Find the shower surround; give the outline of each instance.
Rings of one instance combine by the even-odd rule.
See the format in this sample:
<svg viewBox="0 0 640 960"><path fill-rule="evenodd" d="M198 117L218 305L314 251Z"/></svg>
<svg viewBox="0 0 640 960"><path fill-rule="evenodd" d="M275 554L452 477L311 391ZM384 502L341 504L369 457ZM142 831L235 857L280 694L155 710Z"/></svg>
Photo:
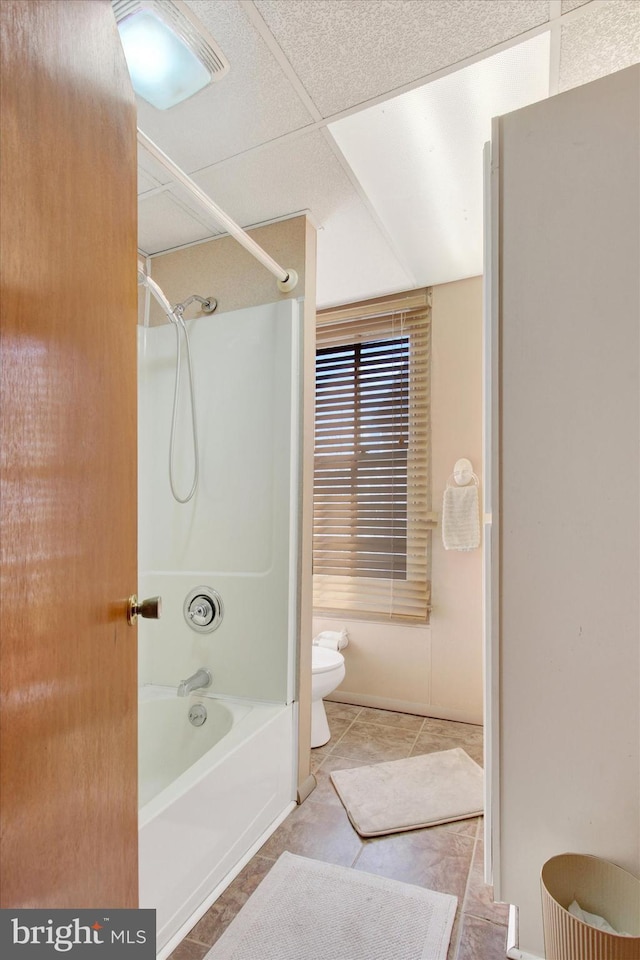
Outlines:
<svg viewBox="0 0 640 960"><path fill-rule="evenodd" d="M233 877L256 843L263 839L291 807L295 792L295 697L298 558L300 312L297 301L286 301L187 321L192 351L201 475L194 499L183 505L172 499L168 477L169 441L175 365L175 329L170 326L139 328L139 595L162 595L164 612L160 621L139 623L139 674L141 709L146 715L152 705L160 720L141 725L140 747L141 795L145 797L159 765L174 763L158 744L173 741L179 754L197 731L186 720L190 704L227 705L234 717L233 728L199 757L140 808L140 905L158 909L158 956L167 956L182 927L207 907L214 893ZM219 592L225 613L214 632L200 633L190 628L182 610L187 595L201 585ZM193 451L187 377L182 375L175 452L177 490L188 489L193 473ZM211 687L179 700L184 709L174 721L168 719L180 682L204 666L213 676ZM181 725L170 734L162 732L164 723ZM167 710L155 709L164 698Z"/></svg>

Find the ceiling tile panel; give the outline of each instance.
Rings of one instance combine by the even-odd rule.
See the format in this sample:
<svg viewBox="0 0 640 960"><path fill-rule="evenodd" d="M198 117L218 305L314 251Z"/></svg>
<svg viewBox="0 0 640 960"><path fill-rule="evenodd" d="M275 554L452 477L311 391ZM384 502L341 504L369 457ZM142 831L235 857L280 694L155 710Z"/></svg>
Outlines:
<svg viewBox="0 0 640 960"><path fill-rule="evenodd" d="M584 5L591 0L562 0L561 9L561 13L564 14L580 6Z"/></svg>
<svg viewBox="0 0 640 960"><path fill-rule="evenodd" d="M188 172L204 167L309 124L312 119L266 45L249 21L237 0L188 0L188 5L217 42L230 63L230 70L224 77L182 103L166 111L157 110L138 97L138 123L145 133Z"/></svg>
<svg viewBox="0 0 640 960"><path fill-rule="evenodd" d="M160 183L152 176L145 172L139 163L138 165L138 194L143 194L160 186Z"/></svg>
<svg viewBox="0 0 640 960"><path fill-rule="evenodd" d="M466 184L478 181L478 145L466 149L476 154L475 172L470 172L463 152L455 148L456 130L462 134L477 126L479 82L469 83L467 112L457 115L450 104L436 119L431 140L409 114L391 133L388 128L394 109L394 98L377 107L388 124L372 135L359 132L365 152L389 166L382 190L359 166L356 154L348 154L359 181L358 189L322 133L305 128L313 121L280 65L285 55L325 117L362 103L363 112L344 119L358 121L369 111L366 102L431 74L548 21L549 10L560 6L544 0L257 0L252 6L237 0L186 0L230 60L231 72L219 83L169 111L158 111L139 101L139 125L243 227L309 209L319 227L318 300L324 305L379 295L419 284L455 279L480 270L481 231L476 190L475 206L462 196ZM566 89L624 67L640 59L640 4L632 0L562 0L563 13L581 7L561 27L560 89ZM140 247L151 254L216 235L221 230L179 186L153 192L171 179L160 165L140 149ZM418 184L410 187L404 161L417 146L425 171ZM252 24L257 9L283 52L280 61ZM433 193L447 193L456 212L441 217L429 205ZM449 176L449 187L443 186L436 169L426 170L432 160ZM519 106L516 79L513 100L496 108L496 113ZM510 83L503 80L497 85L511 96ZM406 222L398 227L396 217L405 210ZM549 44L546 30L536 41ZM437 88L446 76L423 88Z"/></svg>
<svg viewBox="0 0 640 960"><path fill-rule="evenodd" d="M420 285L439 284L483 272L483 144L491 138L491 119L549 96L549 33L545 31L532 39L433 82L328 125L330 131L399 252Z"/></svg>
<svg viewBox="0 0 640 960"><path fill-rule="evenodd" d="M416 287L415 278L401 264L360 198L355 195L351 201L330 215L317 235L317 303L319 308L357 301Z"/></svg>
<svg viewBox="0 0 640 960"><path fill-rule="evenodd" d="M255 4L322 115L327 117L404 85L546 22L549 15L548 0L403 0L255 0Z"/></svg>
<svg viewBox="0 0 640 960"><path fill-rule="evenodd" d="M138 143L138 192L140 193L167 183L171 180L167 171L145 150Z"/></svg>
<svg viewBox="0 0 640 960"><path fill-rule="evenodd" d="M138 205L138 247L149 255L170 249L180 245L212 237L213 231L190 214L179 201L166 191L147 199L140 199Z"/></svg>
<svg viewBox="0 0 640 960"><path fill-rule="evenodd" d="M583 84L624 68L640 61L640 3L636 0L609 0L597 6L591 4L581 16L562 26L559 87L561 91Z"/></svg>
<svg viewBox="0 0 640 960"><path fill-rule="evenodd" d="M351 200L355 191L345 172L321 133L313 132L299 137L277 142L217 165L194 176L194 180L237 222L244 227L291 214L307 209L311 210L317 223L322 224L333 213Z"/></svg>

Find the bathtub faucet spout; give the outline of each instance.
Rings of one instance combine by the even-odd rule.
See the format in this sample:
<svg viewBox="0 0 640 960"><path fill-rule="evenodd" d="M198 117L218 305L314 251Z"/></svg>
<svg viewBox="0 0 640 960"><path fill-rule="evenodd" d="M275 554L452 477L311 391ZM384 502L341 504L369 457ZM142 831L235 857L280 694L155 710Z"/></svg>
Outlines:
<svg viewBox="0 0 640 960"><path fill-rule="evenodd" d="M197 672L190 677L180 683L177 690L177 695L181 697L185 697L193 691L199 689L206 688L210 686L212 682L212 676L209 670L201 667Z"/></svg>

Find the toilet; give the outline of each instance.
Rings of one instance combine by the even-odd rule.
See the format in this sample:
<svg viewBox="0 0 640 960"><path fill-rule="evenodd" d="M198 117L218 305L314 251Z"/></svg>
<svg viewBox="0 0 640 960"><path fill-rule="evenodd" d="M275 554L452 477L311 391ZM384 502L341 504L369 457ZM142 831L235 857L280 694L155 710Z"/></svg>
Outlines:
<svg viewBox="0 0 640 960"><path fill-rule="evenodd" d="M343 655L338 651L319 646L312 645L312 705L311 728L311 748L322 746L330 740L330 731L322 698L332 692L342 681L345 675L345 663Z"/></svg>

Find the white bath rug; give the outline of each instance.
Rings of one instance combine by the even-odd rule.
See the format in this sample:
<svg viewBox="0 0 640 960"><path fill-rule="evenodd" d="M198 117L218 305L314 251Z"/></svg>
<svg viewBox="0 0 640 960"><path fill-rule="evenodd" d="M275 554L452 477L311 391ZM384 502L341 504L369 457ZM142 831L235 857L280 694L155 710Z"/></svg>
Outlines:
<svg viewBox="0 0 640 960"><path fill-rule="evenodd" d="M331 778L353 826L361 836L368 837L420 828L481 815L483 811L483 770L462 748L457 748L400 760L386 762L333 772Z"/></svg>
<svg viewBox="0 0 640 960"><path fill-rule="evenodd" d="M221 937L207 954L205 960L356 960L445 960L457 905L455 897L348 868L296 856L287 852L282 855Z"/></svg>

